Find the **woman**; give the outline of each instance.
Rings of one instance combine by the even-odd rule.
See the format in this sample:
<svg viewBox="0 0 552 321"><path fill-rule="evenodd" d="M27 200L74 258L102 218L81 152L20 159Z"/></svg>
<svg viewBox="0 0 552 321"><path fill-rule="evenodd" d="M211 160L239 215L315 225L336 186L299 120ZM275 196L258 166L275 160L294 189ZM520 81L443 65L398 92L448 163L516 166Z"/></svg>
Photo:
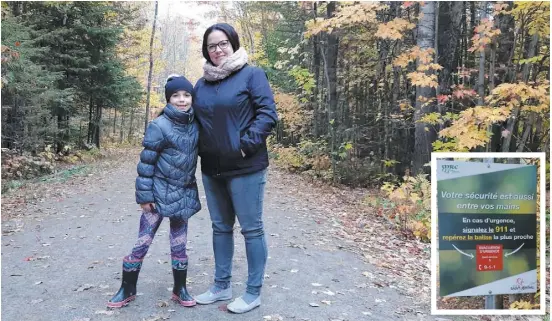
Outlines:
<svg viewBox="0 0 552 321"><path fill-rule="evenodd" d="M260 294L267 257L267 249L262 218L264 191L268 161L266 139L277 122L276 108L272 92L265 72L260 68L249 66L246 50L240 47L239 37L233 27L223 22L209 27L204 34L202 47L203 55L207 61L204 66L204 76L196 84L194 91L194 107L200 126L200 152L202 175L213 231L213 246L215 261L215 274L214 283L208 291L196 297L197 304L208 304L221 300L228 300L232 298L231 280L232 262L234 248L233 235L233 227L237 215L245 241L248 266L248 278L246 292L228 305L228 310L237 313L247 312L261 304Z"/></svg>

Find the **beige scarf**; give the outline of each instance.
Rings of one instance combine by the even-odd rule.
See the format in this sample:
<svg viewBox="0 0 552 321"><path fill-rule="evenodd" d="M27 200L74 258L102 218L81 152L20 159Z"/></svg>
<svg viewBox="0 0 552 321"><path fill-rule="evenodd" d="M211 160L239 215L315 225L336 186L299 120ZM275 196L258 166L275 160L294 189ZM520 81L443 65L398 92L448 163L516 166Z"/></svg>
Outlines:
<svg viewBox="0 0 552 321"><path fill-rule="evenodd" d="M248 61L248 57L247 53L243 47L241 47L230 56L224 60L219 66L215 66L206 61L203 67L204 73L203 77L208 81L215 81L223 79L229 76L233 72L242 68Z"/></svg>

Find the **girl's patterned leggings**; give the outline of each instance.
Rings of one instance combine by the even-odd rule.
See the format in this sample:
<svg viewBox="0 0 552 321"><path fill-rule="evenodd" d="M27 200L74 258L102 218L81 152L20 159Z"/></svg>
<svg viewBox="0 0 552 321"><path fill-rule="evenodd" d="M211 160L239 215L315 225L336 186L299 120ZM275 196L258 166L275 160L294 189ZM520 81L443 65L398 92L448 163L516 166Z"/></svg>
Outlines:
<svg viewBox="0 0 552 321"><path fill-rule="evenodd" d="M130 255L124 257L123 262L123 271L136 271L140 270L144 258L163 219L163 216L156 212L149 212L143 211L141 217L138 238ZM170 218L170 237L172 268L178 270L187 270L188 258L186 254L187 232L188 225L186 220L182 220Z"/></svg>

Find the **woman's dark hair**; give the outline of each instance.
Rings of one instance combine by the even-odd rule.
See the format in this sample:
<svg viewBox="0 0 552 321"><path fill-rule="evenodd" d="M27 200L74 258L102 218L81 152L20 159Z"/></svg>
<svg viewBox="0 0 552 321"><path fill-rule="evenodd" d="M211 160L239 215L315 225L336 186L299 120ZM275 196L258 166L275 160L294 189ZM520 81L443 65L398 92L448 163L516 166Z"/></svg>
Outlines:
<svg viewBox="0 0 552 321"><path fill-rule="evenodd" d="M233 49L233 51L237 51L240 47L239 37L237 33L234 28L230 25L226 23L218 23L209 27L205 32L203 37L202 52L204 57L209 63L213 64L209 57L209 53L207 47L208 46L207 39L211 32L217 30L221 31L226 34L231 45Z"/></svg>

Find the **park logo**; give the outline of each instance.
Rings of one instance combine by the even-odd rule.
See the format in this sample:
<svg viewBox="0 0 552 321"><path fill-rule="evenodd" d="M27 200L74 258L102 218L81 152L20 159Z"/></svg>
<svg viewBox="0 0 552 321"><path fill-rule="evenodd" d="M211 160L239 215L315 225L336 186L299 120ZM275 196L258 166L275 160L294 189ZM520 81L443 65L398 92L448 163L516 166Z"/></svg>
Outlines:
<svg viewBox="0 0 552 321"><path fill-rule="evenodd" d="M441 166L442 172L444 172L446 174L458 173L458 165L450 165L446 164Z"/></svg>
<svg viewBox="0 0 552 321"><path fill-rule="evenodd" d="M525 284L523 278L517 278L514 285L512 285L510 289L513 291L525 291L530 289L531 290L535 290L536 292L536 287L534 283L530 284Z"/></svg>

